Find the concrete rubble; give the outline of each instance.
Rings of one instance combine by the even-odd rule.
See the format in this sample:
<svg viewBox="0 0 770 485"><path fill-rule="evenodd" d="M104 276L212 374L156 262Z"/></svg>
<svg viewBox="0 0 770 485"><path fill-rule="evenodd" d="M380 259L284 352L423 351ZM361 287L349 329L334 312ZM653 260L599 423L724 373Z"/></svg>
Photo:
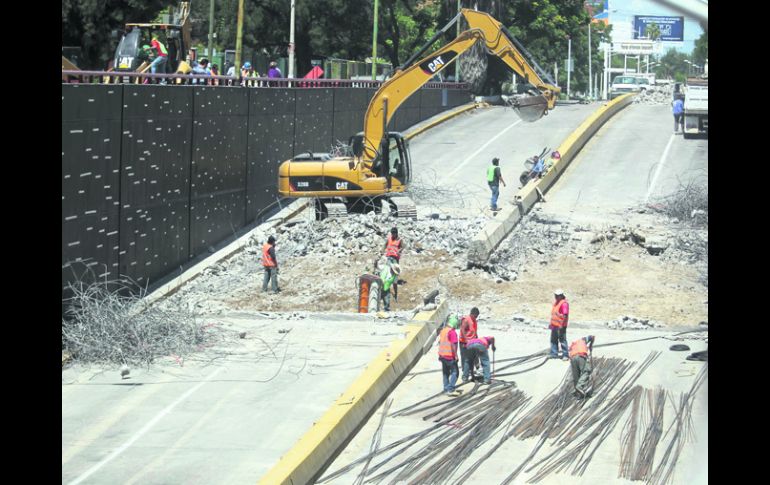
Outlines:
<svg viewBox="0 0 770 485"><path fill-rule="evenodd" d="M657 105L669 105L673 100L673 84L665 85L656 86L641 93L634 98L634 104Z"/></svg>

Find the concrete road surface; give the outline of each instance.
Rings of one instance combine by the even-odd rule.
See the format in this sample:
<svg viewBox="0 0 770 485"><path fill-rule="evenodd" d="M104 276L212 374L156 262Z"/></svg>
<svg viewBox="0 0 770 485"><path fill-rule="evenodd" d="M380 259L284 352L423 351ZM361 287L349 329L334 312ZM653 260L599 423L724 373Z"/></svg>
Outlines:
<svg viewBox="0 0 770 485"><path fill-rule="evenodd" d="M491 216L489 209L491 193L486 181L486 170L494 157L499 158L502 175L508 186L501 186L498 206L508 204L519 188L519 175L524 169L524 162L528 157L538 154L546 147L554 149L593 112L600 107L599 103L558 106L548 115L535 122L530 123L522 121L512 109L500 106L478 109L450 120L414 138L410 144L414 174L412 187L413 197L417 203L420 214L432 212L447 213L454 215L476 215L485 211Z"/></svg>
<svg viewBox="0 0 770 485"><path fill-rule="evenodd" d="M673 134L673 123L669 107L631 104L603 126L584 147L546 196L547 202L541 205L543 211L556 216L566 216L586 222L603 222L620 219L622 210L632 206L654 203L684 184L695 182L708 184L708 139L684 139L681 134Z"/></svg>
<svg viewBox="0 0 770 485"><path fill-rule="evenodd" d="M62 483L107 484L255 484L327 409L385 346L399 335L398 321L376 322L370 316L347 315L309 316L303 319L264 319L257 315L239 314L209 319L229 332L228 340L186 360L167 359L148 368L132 369L127 379L121 379L118 367L74 366L62 371ZM247 337L242 340L237 337L239 331L247 331Z"/></svg>

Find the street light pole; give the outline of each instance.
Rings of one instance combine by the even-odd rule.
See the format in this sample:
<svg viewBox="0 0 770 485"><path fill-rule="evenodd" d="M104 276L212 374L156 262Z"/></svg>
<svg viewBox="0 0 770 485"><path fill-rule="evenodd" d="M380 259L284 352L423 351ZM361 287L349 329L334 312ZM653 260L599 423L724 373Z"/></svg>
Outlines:
<svg viewBox="0 0 770 485"><path fill-rule="evenodd" d="M592 70L591 47L591 21L589 21L588 28L588 64L589 90L588 88L589 97L592 97L593 90L592 79Z"/></svg>
<svg viewBox="0 0 770 485"><path fill-rule="evenodd" d="M570 93L570 88L571 66L572 68L571 61L571 38L572 37L568 36L568 52L567 75L567 95L569 99Z"/></svg>
<svg viewBox="0 0 770 485"><path fill-rule="evenodd" d="M290 40L288 48L289 59L288 74L289 79L294 77L294 66L295 26L295 0L291 0L291 9L290 32Z"/></svg>
<svg viewBox="0 0 770 485"><path fill-rule="evenodd" d="M372 81L376 81L376 66L377 46L378 24L378 0L374 0L374 22L373 31L372 54Z"/></svg>
<svg viewBox="0 0 770 485"><path fill-rule="evenodd" d="M455 82L459 84L460 74L460 63L458 58L455 62ZM456 37L459 37L460 33L460 21L459 18L457 22L456 33ZM457 0L457 12L459 16L461 7L461 0Z"/></svg>
<svg viewBox="0 0 770 485"><path fill-rule="evenodd" d="M209 28L208 39L207 55L210 61L212 60L213 50L212 52L213 42L214 18L214 7L215 3L214 0L210 0Z"/></svg>
<svg viewBox="0 0 770 485"><path fill-rule="evenodd" d="M236 45L235 60L235 72L239 74L240 73L242 54L242 33L243 27L244 5L244 0L239 0L238 6L237 27Z"/></svg>

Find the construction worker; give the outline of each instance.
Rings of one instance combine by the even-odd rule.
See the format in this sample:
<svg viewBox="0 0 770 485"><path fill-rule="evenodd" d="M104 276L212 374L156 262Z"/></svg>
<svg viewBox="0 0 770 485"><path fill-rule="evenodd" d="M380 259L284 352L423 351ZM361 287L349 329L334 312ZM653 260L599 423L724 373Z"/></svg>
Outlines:
<svg viewBox="0 0 770 485"><path fill-rule="evenodd" d="M153 33L152 38L151 45L155 52L156 57L151 64L151 73L155 74L158 69L162 73L166 73L166 66L168 59L168 52L164 44L160 42L158 33ZM160 84L166 84L166 80L162 79Z"/></svg>
<svg viewBox="0 0 770 485"><path fill-rule="evenodd" d="M271 281L273 292L278 293L277 292L281 291L277 284L278 265L275 250L276 239L270 235L267 241L262 248L262 259L261 259L264 270L263 286L262 288L263 292L268 292L268 281Z"/></svg>
<svg viewBox="0 0 770 485"><path fill-rule="evenodd" d="M573 379L573 383L575 387L575 396L582 399L588 397L592 390L590 386L590 377L592 370L591 362L589 360L589 355L592 355L592 348L595 340L594 336L590 335L572 342L569 348L569 355Z"/></svg>
<svg viewBox="0 0 770 485"><path fill-rule="evenodd" d="M403 242L399 237L397 228L393 227L390 232L390 234L387 239L384 247L385 255L388 259L389 262L400 263L400 256L402 251L404 247Z"/></svg>
<svg viewBox="0 0 770 485"><path fill-rule="evenodd" d="M473 361L477 358L480 359L483 372L483 384L487 385L491 384L491 377L490 364L488 352L489 347L491 346L493 352L496 350L494 337L488 336L487 337L475 338L468 341L466 349L470 360Z"/></svg>
<svg viewBox="0 0 770 485"><path fill-rule="evenodd" d="M559 358L559 346L561 346L562 356L562 360L568 360L568 350L566 340L566 332L569 316L569 305L562 289L558 289L554 291L555 300L552 307L549 329L551 330L551 345L550 358Z"/></svg>
<svg viewBox="0 0 770 485"><path fill-rule="evenodd" d="M400 268L398 264L387 262L384 266L380 273L380 278L383 282L382 295L385 311L390 311L391 292L393 292L395 300L397 301L397 286L396 282L399 274L400 274Z"/></svg>
<svg viewBox="0 0 770 485"><path fill-rule="evenodd" d="M462 378L463 382L467 382L470 378L474 365L475 361L469 357L469 353L466 347L469 341L478 338L477 333L477 320L480 313L478 307L473 307L470 312L470 315L464 316L461 321L460 334L459 339L462 364Z"/></svg>
<svg viewBox="0 0 770 485"><path fill-rule="evenodd" d="M439 335L439 348L438 350L439 360L442 364L443 382L443 388L445 395L453 397L458 396L462 393L454 388L459 374L458 363L458 339L456 331L459 325L459 320L456 315L450 315L448 319L447 324L441 331Z"/></svg>
<svg viewBox="0 0 770 485"><path fill-rule="evenodd" d="M499 185L501 181L504 186L506 186L506 184L502 177L499 165L499 158L493 158L492 163L487 169L487 178L488 184L492 192L490 207L491 211L498 211L497 202L499 195Z"/></svg>

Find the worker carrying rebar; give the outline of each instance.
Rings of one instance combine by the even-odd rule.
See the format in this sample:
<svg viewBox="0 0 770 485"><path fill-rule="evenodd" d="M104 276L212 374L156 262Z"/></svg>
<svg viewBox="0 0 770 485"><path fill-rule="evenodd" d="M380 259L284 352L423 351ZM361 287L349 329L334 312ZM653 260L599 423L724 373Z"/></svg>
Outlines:
<svg viewBox="0 0 770 485"><path fill-rule="evenodd" d="M477 338L477 319L480 313L478 307L473 307L470 312L470 315L462 317L460 329L460 334L459 338L462 370L462 378L463 382L469 381L474 365L474 361L469 359L469 355L466 347L468 341Z"/></svg>
<svg viewBox="0 0 770 485"><path fill-rule="evenodd" d="M450 315L448 319L447 324L441 331L439 335L439 347L438 352L439 360L442 364L443 384L443 388L445 395L455 397L460 395L462 391L456 390L455 385L458 378L459 371L458 366L458 338L456 331L459 325L459 318L455 315Z"/></svg>
<svg viewBox="0 0 770 485"><path fill-rule="evenodd" d="M569 355L573 379L573 383L575 387L575 396L581 399L588 397L592 390L590 384L590 378L592 371L591 361L589 359L592 354L592 350L595 338L592 334L572 342L569 348Z"/></svg>
<svg viewBox="0 0 770 485"><path fill-rule="evenodd" d="M476 338L469 340L466 347L471 363L477 358L480 360L483 371L483 384L487 385L491 384L491 379L490 362L488 350L491 346L493 352L497 351L496 350L494 337L486 336L487 337Z"/></svg>

